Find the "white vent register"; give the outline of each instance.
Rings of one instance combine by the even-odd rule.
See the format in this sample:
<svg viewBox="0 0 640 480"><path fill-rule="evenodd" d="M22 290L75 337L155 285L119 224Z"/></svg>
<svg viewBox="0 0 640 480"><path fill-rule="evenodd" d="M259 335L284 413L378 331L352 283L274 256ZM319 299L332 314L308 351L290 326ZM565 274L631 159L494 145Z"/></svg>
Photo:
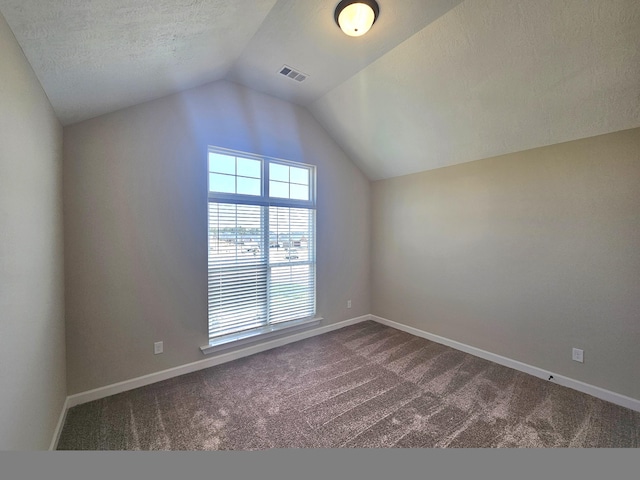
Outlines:
<svg viewBox="0 0 640 480"><path fill-rule="evenodd" d="M301 82L307 79L308 75L300 72L286 65L282 65L284 66L279 70L279 73L287 77L297 81Z"/></svg>

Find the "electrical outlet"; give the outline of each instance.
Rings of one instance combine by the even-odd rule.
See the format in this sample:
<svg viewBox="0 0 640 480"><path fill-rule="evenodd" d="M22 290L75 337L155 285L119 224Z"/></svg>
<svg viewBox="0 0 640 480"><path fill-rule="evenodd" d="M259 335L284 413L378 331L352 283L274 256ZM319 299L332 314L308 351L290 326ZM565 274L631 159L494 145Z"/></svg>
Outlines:
<svg viewBox="0 0 640 480"><path fill-rule="evenodd" d="M573 348L572 353L572 358L573 360L578 362L583 363L583 350L581 349Z"/></svg>
<svg viewBox="0 0 640 480"><path fill-rule="evenodd" d="M351 300L348 300L347 303L347 308L351 308Z"/></svg>
<svg viewBox="0 0 640 480"><path fill-rule="evenodd" d="M161 341L159 342L155 342L154 345L154 354L159 354L163 353L163 342Z"/></svg>

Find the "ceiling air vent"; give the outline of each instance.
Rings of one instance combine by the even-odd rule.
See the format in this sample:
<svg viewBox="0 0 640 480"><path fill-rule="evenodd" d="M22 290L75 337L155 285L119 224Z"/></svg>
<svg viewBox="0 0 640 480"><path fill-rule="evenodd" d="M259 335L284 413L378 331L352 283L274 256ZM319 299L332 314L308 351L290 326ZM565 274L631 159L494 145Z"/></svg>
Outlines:
<svg viewBox="0 0 640 480"><path fill-rule="evenodd" d="M287 77L295 80L299 82L301 82L305 80L308 76L308 75L301 73L286 65L284 65L279 72L281 74Z"/></svg>

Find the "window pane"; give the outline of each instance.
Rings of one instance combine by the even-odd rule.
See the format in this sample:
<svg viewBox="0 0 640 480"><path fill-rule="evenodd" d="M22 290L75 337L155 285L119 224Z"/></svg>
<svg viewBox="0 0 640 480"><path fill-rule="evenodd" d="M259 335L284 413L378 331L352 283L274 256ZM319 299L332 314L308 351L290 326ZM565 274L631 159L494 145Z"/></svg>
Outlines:
<svg viewBox="0 0 640 480"><path fill-rule="evenodd" d="M223 193L236 193L235 186L235 176L229 175L225 175L214 173L209 173L209 190L211 191Z"/></svg>
<svg viewBox="0 0 640 480"><path fill-rule="evenodd" d="M292 199L305 200L309 200L309 186L292 184L290 186L290 198Z"/></svg>
<svg viewBox="0 0 640 480"><path fill-rule="evenodd" d="M248 159L242 158L237 158L237 175L248 177L257 178L261 178L261 161L257 160Z"/></svg>
<svg viewBox="0 0 640 480"><path fill-rule="evenodd" d="M259 241L263 238L262 220L266 211L263 206L225 204L209 202L209 251L208 274L208 306L210 338L230 334L265 325L267 320L267 297L268 273L264 256L260 251Z"/></svg>
<svg viewBox="0 0 640 480"><path fill-rule="evenodd" d="M314 266L310 265L275 266L271 269L269 293L270 297L269 308L269 321L273 324L312 316L314 314L315 298Z"/></svg>
<svg viewBox="0 0 640 480"><path fill-rule="evenodd" d="M290 170L290 180L292 183L296 183L305 185L309 185L309 170L301 168L291 167Z"/></svg>
<svg viewBox="0 0 640 480"><path fill-rule="evenodd" d="M313 247L313 214L311 210L301 208L277 207L271 206L269 210L270 242L269 264L286 263L301 261L310 261L314 259L312 253Z"/></svg>
<svg viewBox="0 0 640 480"><path fill-rule="evenodd" d="M213 153L209 153L209 171L218 173L235 174L235 157Z"/></svg>
<svg viewBox="0 0 640 480"><path fill-rule="evenodd" d="M261 190L260 179L237 177L237 193L240 194L260 196L261 194Z"/></svg>
<svg viewBox="0 0 640 480"><path fill-rule="evenodd" d="M272 181L270 181L269 186L270 190L269 195L272 197L289 198L289 184L287 183Z"/></svg>
<svg viewBox="0 0 640 480"><path fill-rule="evenodd" d="M276 236L282 247L277 249L270 248L269 293L269 323L273 324L308 317L314 315L315 297L315 264L301 264L301 262L314 262L314 212L308 209L284 207L269 207L270 238Z"/></svg>
<svg viewBox="0 0 640 480"><path fill-rule="evenodd" d="M270 172L269 176L270 180L275 180L285 182L289 182L289 167L279 164L271 163L269 167Z"/></svg>

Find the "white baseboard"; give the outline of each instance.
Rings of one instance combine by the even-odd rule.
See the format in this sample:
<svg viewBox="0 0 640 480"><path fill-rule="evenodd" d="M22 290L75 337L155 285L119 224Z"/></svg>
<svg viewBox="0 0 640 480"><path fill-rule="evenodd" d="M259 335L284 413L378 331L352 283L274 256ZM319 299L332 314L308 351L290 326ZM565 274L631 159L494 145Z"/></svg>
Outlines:
<svg viewBox="0 0 640 480"><path fill-rule="evenodd" d="M57 449L57 447L66 417L67 412L69 407L69 397L67 397L64 402L62 408L53 436L49 449L52 451Z"/></svg>
<svg viewBox="0 0 640 480"><path fill-rule="evenodd" d="M142 376L73 395L67 397L58 421L49 450L56 450L68 408L161 381L231 361L341 328L368 320L374 321L453 348L496 363L547 380L551 374L555 383L593 396L612 403L640 412L640 400L623 395L518 361L412 327L401 324L375 315L366 315L354 318L248 346L234 351L221 353L202 360Z"/></svg>
<svg viewBox="0 0 640 480"><path fill-rule="evenodd" d="M65 405L67 409L74 406L96 400L161 381L224 363L271 349L314 336L329 332L347 326L371 319L370 314L311 329L298 333L255 344L244 348L211 356L210 358L149 374L91 390L68 396Z"/></svg>
<svg viewBox="0 0 640 480"><path fill-rule="evenodd" d="M546 380L553 374L553 382L558 384L590 395L615 404L640 412L640 400L636 399L567 377L521 362L443 337L409 326L404 325L375 315L370 315L370 319L393 328L433 341L493 362Z"/></svg>

